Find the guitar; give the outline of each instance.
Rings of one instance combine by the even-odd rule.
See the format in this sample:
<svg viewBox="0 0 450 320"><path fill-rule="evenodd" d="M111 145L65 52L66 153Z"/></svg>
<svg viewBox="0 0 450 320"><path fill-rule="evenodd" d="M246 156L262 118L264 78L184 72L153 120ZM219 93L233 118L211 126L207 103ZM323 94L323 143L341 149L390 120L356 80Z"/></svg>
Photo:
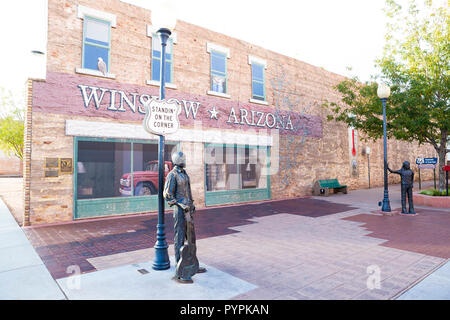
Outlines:
<svg viewBox="0 0 450 320"><path fill-rule="evenodd" d="M191 279L192 276L196 274L199 268L199 263L196 254L196 246L195 231L193 221L186 221L186 230L187 242L180 250L180 259L177 264L176 268L176 272L177 276L183 279Z"/></svg>

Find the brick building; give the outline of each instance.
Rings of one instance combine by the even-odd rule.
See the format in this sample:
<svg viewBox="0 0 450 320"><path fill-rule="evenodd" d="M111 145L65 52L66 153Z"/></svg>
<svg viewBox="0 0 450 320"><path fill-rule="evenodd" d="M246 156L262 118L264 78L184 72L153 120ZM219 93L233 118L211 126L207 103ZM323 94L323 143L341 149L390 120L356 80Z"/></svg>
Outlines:
<svg viewBox="0 0 450 320"><path fill-rule="evenodd" d="M351 189L368 187L368 156L362 151L370 147L371 186L382 186L383 153L382 142L362 142L357 131L339 123L326 121L327 111L320 107L324 100L339 102L339 97L332 87L344 77L269 50L179 20L168 44L166 76L167 81L166 98L176 102L180 109L180 130L166 136L165 158L169 167L172 150L183 150L187 155L187 170L191 177L193 195L197 207L311 195L316 179L336 178ZM145 114L144 103L159 96L159 83L161 54L159 41L148 10L116 0L106 1L48 0L48 23L46 80L28 80L28 105L26 122L24 166L25 225L68 221L101 216L156 211L157 186L153 177L157 156L157 137L146 132L141 125ZM408 154L413 164L415 155L434 156L432 148L391 140L388 146L389 162L392 167L400 166L403 154ZM96 65L101 57L107 67L107 72L101 73Z"/></svg>

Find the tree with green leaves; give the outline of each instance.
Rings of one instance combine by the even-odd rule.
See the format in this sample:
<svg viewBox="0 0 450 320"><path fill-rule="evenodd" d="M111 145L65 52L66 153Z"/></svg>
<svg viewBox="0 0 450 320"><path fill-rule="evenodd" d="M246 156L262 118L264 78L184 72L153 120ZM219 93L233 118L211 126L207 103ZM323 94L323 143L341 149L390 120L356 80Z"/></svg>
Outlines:
<svg viewBox="0 0 450 320"><path fill-rule="evenodd" d="M327 119L343 122L360 130L371 140L377 140L383 136L382 104L377 95L377 85L376 80L384 82L392 89L386 108L387 128L387 136L410 142L415 141L421 144L431 144L437 152L439 159L439 189L444 189L445 180L443 168L448 150L450 123L449 88L449 64L450 58L449 33L450 23L446 5L439 6L429 0L420 4L420 10L414 0L409 1L407 8L403 8L393 0L387 0L385 11L388 19L386 39L383 55L375 62L382 74L372 77L373 81L362 83L356 78L346 79L334 87L342 96L341 103L326 102L322 105L333 112Z"/></svg>
<svg viewBox="0 0 450 320"><path fill-rule="evenodd" d="M23 110L16 106L12 93L0 87L1 96L0 97L0 149L9 155L15 155L22 161L23 157L24 127Z"/></svg>

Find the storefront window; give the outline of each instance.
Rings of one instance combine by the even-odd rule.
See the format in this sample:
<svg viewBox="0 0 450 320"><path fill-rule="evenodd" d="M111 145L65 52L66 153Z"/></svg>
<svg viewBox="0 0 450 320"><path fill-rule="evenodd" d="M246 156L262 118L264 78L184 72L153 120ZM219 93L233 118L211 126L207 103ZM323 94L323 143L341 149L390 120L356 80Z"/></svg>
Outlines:
<svg viewBox="0 0 450 320"><path fill-rule="evenodd" d="M77 199L93 199L119 197L142 196L157 194L158 188L158 144L152 143L78 141L77 184ZM165 152L164 156L165 164L165 175L172 169L171 155L176 149L176 144L165 144Z"/></svg>
<svg viewBox="0 0 450 320"><path fill-rule="evenodd" d="M206 145L206 191L212 191L250 189L267 188L267 147L248 146L242 145L235 146L221 145Z"/></svg>
<svg viewBox="0 0 450 320"><path fill-rule="evenodd" d="M120 189L120 181L123 175L131 171L131 143L112 142L78 141L78 148L77 179L77 198L81 199L104 198L121 196Z"/></svg>

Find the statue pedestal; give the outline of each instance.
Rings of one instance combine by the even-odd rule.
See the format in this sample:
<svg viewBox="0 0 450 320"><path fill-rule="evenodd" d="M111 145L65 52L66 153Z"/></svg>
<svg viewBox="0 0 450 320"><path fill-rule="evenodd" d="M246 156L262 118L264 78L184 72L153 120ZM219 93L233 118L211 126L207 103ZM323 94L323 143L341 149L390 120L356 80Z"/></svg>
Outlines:
<svg viewBox="0 0 450 320"><path fill-rule="evenodd" d="M417 216L418 214L417 213L411 214L400 213L401 216Z"/></svg>
<svg viewBox="0 0 450 320"><path fill-rule="evenodd" d="M379 214L385 216L395 216L399 215L404 216L415 216L419 215L417 213L413 214L407 214L400 212L402 211L401 208L397 208L392 210L390 211L392 212L385 212L380 209L380 210L371 211L371 213Z"/></svg>

